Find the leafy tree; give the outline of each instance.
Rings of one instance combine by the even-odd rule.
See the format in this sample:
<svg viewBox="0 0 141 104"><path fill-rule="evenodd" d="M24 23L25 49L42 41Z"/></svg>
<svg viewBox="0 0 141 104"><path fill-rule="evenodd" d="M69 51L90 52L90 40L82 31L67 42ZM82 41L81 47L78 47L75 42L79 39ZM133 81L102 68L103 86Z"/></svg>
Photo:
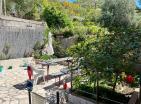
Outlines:
<svg viewBox="0 0 141 104"><path fill-rule="evenodd" d="M44 9L47 5L48 4L47 0L6 0L7 5L7 9L8 13L17 17L28 19L40 20L38 19L40 19L40 15L41 15Z"/></svg>
<svg viewBox="0 0 141 104"><path fill-rule="evenodd" d="M47 23L50 28L63 28L68 26L69 28L71 26L71 22L67 16L68 15L66 15L60 11L55 8L56 7L49 6L45 8L47 9L44 10L43 17L44 19Z"/></svg>
<svg viewBox="0 0 141 104"><path fill-rule="evenodd" d="M6 0L7 7L7 11L8 9L10 13L17 12L14 14L18 17L23 17L27 12L31 11L31 10L33 7L33 0Z"/></svg>
<svg viewBox="0 0 141 104"><path fill-rule="evenodd" d="M71 55L72 55L75 57L82 57L84 58L82 64L80 65L83 65L83 69L92 70L97 69L97 71L104 73L106 73L103 75L106 75L109 70L112 73L107 77L112 79L112 76L114 72L115 74L115 79L113 85L113 90L115 90L115 88L118 76L119 76L120 72L124 71L127 72L133 72L132 69L136 62L137 64L140 51L139 46L140 48L140 43L141 39L140 30L129 29L119 32L118 34L116 33L115 32L106 34L104 33L100 35L100 34L95 35L92 39L92 37L88 38L84 41L81 43L77 43L79 44L75 46L70 49L72 53ZM103 78L107 79L105 77Z"/></svg>
<svg viewBox="0 0 141 104"><path fill-rule="evenodd" d="M68 14L71 16L79 16L80 5L76 3L65 2L61 3L63 4L64 9L67 9L66 12Z"/></svg>
<svg viewBox="0 0 141 104"><path fill-rule="evenodd" d="M24 18L29 19L37 20L41 20L41 16L46 6L47 8L48 4L48 1L46 0L34 0L33 4L33 8L32 8L30 12L29 10L29 12L25 14Z"/></svg>
<svg viewBox="0 0 141 104"><path fill-rule="evenodd" d="M135 25L135 4L133 0L105 0L105 1L102 7L102 16L101 20L102 24L106 27L109 27L110 29L114 28L118 29L116 28L125 28Z"/></svg>

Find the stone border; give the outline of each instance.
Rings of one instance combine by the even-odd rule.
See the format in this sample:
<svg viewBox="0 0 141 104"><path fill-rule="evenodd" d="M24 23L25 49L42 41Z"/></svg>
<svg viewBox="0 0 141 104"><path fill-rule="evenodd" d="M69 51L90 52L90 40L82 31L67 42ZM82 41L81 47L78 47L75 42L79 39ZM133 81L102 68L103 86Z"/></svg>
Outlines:
<svg viewBox="0 0 141 104"><path fill-rule="evenodd" d="M45 25L45 22L42 22L30 20L23 19L10 16L0 16L0 20L14 21L17 22L29 23L29 22L33 24L40 25Z"/></svg>
<svg viewBox="0 0 141 104"><path fill-rule="evenodd" d="M23 19L9 16L0 16L0 27L9 27L24 28L33 28L34 29L39 28L43 28L47 27L46 23L45 22L37 21Z"/></svg>
<svg viewBox="0 0 141 104"><path fill-rule="evenodd" d="M71 94L69 94L68 97L69 102L71 102L73 104L97 104L94 102L92 102L84 98Z"/></svg>

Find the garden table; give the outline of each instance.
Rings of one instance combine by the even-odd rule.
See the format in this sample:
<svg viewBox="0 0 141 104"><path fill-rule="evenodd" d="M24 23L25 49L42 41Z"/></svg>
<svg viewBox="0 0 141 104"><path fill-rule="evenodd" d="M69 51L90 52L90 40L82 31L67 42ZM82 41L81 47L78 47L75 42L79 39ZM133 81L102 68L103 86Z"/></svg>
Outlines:
<svg viewBox="0 0 141 104"><path fill-rule="evenodd" d="M47 76L48 78L50 67L50 65L54 65L59 62L66 61L67 61L68 65L68 68L71 61L73 58L71 57L66 57L64 58L59 58L51 59L46 61L40 62L38 63L42 65L42 67L45 66L47 66Z"/></svg>
<svg viewBox="0 0 141 104"><path fill-rule="evenodd" d="M59 71L65 74L68 74L71 70L68 68L63 68Z"/></svg>
<svg viewBox="0 0 141 104"><path fill-rule="evenodd" d="M55 85L56 83L56 79L58 78L59 79L59 83L58 86L60 86L61 82L61 76L65 75L63 74L65 73L59 72L55 73L52 73L51 76L55 78Z"/></svg>

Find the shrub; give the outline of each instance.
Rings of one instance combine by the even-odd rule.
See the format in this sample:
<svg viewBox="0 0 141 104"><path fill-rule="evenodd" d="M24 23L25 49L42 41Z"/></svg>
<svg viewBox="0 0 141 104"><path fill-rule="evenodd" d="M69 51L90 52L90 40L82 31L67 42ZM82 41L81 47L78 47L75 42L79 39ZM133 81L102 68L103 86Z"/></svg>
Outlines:
<svg viewBox="0 0 141 104"><path fill-rule="evenodd" d="M120 104L116 102L118 102L122 103L127 104L130 98L131 97L127 97L123 94L117 92L113 92L111 89L100 86L99 85L98 91L99 97L99 101L104 103L105 104ZM94 100L96 100L96 96L95 96L91 94L96 94L96 90L92 90L97 88L93 88L89 86L88 86L85 84L80 84L82 85L77 88L73 90L76 91L73 93L76 93L78 95L93 99ZM111 100L108 100L109 99Z"/></svg>
<svg viewBox="0 0 141 104"><path fill-rule="evenodd" d="M5 55L8 55L10 49L10 45L6 43L2 51Z"/></svg>
<svg viewBox="0 0 141 104"><path fill-rule="evenodd" d="M64 36L62 37L67 38L75 35L73 32L73 30L69 28L59 28L61 29L56 29L52 30L52 31L54 35L54 37L59 36Z"/></svg>
<svg viewBox="0 0 141 104"><path fill-rule="evenodd" d="M55 56L60 58L61 57L66 57L67 55L66 49L64 49L58 41L54 41L53 45L54 49L54 54Z"/></svg>
<svg viewBox="0 0 141 104"><path fill-rule="evenodd" d="M39 57L41 58L39 59L43 60L47 60L51 58L52 57L46 54Z"/></svg>
<svg viewBox="0 0 141 104"><path fill-rule="evenodd" d="M33 51L34 57L34 58L39 59L40 59L41 55L42 57L42 52L43 46L38 40L35 44L34 49L33 47L34 53Z"/></svg>
<svg viewBox="0 0 141 104"><path fill-rule="evenodd" d="M1 52L0 55L0 60L4 60L9 58L6 56L7 55Z"/></svg>
<svg viewBox="0 0 141 104"><path fill-rule="evenodd" d="M58 10L54 7L50 6L46 7L43 13L43 18L46 22L50 28L60 28L71 27L72 25L72 24L68 17L66 17L68 16L62 13L62 12Z"/></svg>

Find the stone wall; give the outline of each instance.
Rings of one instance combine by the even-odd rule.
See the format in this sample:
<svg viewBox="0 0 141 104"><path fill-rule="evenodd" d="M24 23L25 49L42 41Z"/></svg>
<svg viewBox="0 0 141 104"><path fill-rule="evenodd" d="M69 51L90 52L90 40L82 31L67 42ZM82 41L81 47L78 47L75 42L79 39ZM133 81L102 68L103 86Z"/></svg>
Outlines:
<svg viewBox="0 0 141 104"><path fill-rule="evenodd" d="M97 104L95 103L80 97L70 94L68 96L69 103L70 102L73 104Z"/></svg>
<svg viewBox="0 0 141 104"><path fill-rule="evenodd" d="M9 58L16 58L23 57L27 55L32 53L34 47L36 42L43 42L43 36L45 28L45 24L43 22L39 22L27 20L11 17L0 16L0 52L1 58L5 53L8 57Z"/></svg>
<svg viewBox="0 0 141 104"><path fill-rule="evenodd" d="M77 37L75 36L67 38L60 37L57 37L57 41L58 39L59 41L60 42L62 47L65 49L66 49L73 45L77 42Z"/></svg>

